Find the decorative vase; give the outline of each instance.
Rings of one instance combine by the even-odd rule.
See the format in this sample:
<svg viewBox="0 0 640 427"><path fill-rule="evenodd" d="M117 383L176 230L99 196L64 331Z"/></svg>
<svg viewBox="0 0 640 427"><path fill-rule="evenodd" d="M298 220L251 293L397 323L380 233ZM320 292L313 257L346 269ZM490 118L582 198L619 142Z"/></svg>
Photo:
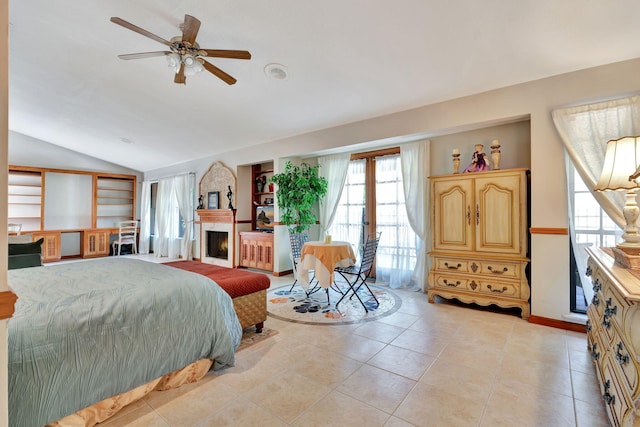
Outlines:
<svg viewBox="0 0 640 427"><path fill-rule="evenodd" d="M460 161L460 154L454 154L452 155L453 159L452 158L453 164L454 174L458 174L459 173Z"/></svg>
<svg viewBox="0 0 640 427"><path fill-rule="evenodd" d="M501 153L500 148L501 146L498 139L492 141L491 150L491 157L494 171L500 169Z"/></svg>

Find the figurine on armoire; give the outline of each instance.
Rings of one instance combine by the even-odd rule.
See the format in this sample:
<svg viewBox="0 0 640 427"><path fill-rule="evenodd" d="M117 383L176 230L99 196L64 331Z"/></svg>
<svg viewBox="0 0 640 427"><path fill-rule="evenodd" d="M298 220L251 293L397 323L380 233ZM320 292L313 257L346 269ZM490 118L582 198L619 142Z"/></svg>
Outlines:
<svg viewBox="0 0 640 427"><path fill-rule="evenodd" d="M487 158L486 153L483 152L483 144L475 144L475 150L472 156L472 161L463 172L476 172L485 171L489 170L489 166L487 162Z"/></svg>

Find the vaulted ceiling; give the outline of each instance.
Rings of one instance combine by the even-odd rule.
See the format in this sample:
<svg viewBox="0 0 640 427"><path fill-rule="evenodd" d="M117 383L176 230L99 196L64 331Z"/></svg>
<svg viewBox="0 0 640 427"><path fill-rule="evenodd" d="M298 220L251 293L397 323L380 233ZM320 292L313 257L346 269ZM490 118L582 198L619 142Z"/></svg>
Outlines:
<svg viewBox="0 0 640 427"><path fill-rule="evenodd" d="M326 0L319 2L292 0L185 0L181 1L133 0L10 0L10 129L73 150L140 171L145 171L265 142L567 72L640 57L640 2L636 0L597 1L587 0L397 0ZM166 46L110 22L110 17L117 16L167 40L179 35L185 13L203 22L196 39L202 48L248 50L252 60L213 58L209 61L238 80L231 86L206 71L186 78L186 85L174 84L174 73L163 56L127 61L117 58L119 54L165 50ZM275 62L287 70L287 79L276 79L264 69Z"/></svg>

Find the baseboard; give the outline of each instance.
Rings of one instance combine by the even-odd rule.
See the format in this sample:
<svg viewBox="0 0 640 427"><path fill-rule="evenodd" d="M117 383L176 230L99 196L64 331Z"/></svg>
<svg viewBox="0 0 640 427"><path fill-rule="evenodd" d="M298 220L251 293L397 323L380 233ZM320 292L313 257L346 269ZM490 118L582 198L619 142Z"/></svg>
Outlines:
<svg viewBox="0 0 640 427"><path fill-rule="evenodd" d="M285 271L277 272L273 272L273 276L278 277L289 275L294 273L293 272L292 270L287 270Z"/></svg>
<svg viewBox="0 0 640 427"><path fill-rule="evenodd" d="M539 316L531 315L529 318L529 323L533 323L556 328L577 332L586 333L586 329L585 325L555 319L547 318Z"/></svg>

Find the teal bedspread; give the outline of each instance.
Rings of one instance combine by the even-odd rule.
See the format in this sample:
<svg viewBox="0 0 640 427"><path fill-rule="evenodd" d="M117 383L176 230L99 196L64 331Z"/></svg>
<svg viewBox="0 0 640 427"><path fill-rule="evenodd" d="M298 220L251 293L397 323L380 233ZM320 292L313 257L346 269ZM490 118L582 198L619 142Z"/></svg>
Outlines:
<svg viewBox="0 0 640 427"><path fill-rule="evenodd" d="M203 358L214 359L214 369L234 365L234 353L240 342L242 332L229 295L210 279L201 275L162 265L132 259L111 257L89 261L13 270L8 272L9 286L18 296L14 316L9 321L9 424L13 427L38 427L57 420L103 399L129 390Z"/></svg>

